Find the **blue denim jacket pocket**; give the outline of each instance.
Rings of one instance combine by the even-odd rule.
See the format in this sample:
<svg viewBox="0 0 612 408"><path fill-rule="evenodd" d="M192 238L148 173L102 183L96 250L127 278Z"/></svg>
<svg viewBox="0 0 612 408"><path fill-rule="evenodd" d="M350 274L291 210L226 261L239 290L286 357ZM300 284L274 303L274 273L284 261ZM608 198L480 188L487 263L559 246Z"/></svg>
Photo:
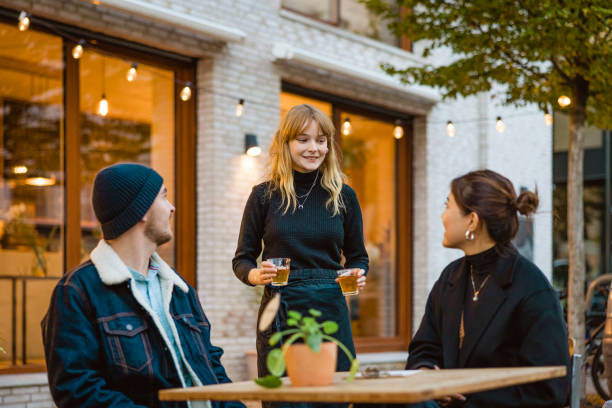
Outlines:
<svg viewBox="0 0 612 408"><path fill-rule="evenodd" d="M152 353L150 341L148 335L149 326L146 320L134 313L119 313L97 319L103 334L106 351L114 365L119 368L125 375L131 372L146 373L152 373Z"/></svg>
<svg viewBox="0 0 612 408"><path fill-rule="evenodd" d="M196 354L208 359L202 337L202 335L207 333L209 330L208 324L199 321L191 314L183 314L179 315L172 315L176 323L177 330L181 338L187 340L183 342L183 346L191 347Z"/></svg>

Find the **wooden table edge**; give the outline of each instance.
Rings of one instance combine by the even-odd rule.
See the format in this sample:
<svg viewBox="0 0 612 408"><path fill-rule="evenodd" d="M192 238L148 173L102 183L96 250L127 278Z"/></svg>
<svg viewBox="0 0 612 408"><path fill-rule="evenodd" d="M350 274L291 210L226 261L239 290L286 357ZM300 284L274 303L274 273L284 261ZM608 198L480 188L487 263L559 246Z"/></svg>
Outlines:
<svg viewBox="0 0 612 408"><path fill-rule="evenodd" d="M455 393L467 394L561 377L567 374L566 366L547 366L539 368L551 370L529 375L528 379L509 378L500 380L495 384L474 383L469 386L450 386L442 390L436 390L434 386L430 389L422 389L413 395L399 392L395 393L382 392L378 393L366 388L362 390L351 390L350 394L334 394L333 398L329 398L327 386L323 387L291 387L291 393L278 393L283 388L267 389L262 388L250 391L236 391L231 389L220 391L204 391L208 386L195 387L187 388L179 388L159 390L159 399L163 401L189 401L201 400L224 401L232 400L255 401L267 400L265 394L270 393L270 401L287 402L330 402L353 403L411 403L440 398ZM198 396L184 396L196 392ZM242 383L252 383L252 381L246 381Z"/></svg>

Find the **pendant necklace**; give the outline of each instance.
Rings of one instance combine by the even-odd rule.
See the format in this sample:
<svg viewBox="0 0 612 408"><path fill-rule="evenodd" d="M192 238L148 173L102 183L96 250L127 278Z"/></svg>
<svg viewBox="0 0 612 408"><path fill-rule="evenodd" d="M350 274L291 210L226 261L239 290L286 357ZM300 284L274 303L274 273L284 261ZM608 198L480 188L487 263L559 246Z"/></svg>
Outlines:
<svg viewBox="0 0 612 408"><path fill-rule="evenodd" d="M299 196L296 193L296 199L298 206L296 207L300 210L304 209L304 205L315 185L318 178L318 176L319 172L317 168L317 173L314 180L307 193L303 195ZM304 199L300 205L300 203L298 199L302 199L300 198L304 198Z"/></svg>
<svg viewBox="0 0 612 408"><path fill-rule="evenodd" d="M485 279L483 281L479 286L478 290L476 290L476 288L473 271L473 267L474 266L470 265L470 276L473 289L474 293L472 300L474 302L478 301L478 296L480 292L483 288L488 280L490 276L491 275L487 275Z"/></svg>

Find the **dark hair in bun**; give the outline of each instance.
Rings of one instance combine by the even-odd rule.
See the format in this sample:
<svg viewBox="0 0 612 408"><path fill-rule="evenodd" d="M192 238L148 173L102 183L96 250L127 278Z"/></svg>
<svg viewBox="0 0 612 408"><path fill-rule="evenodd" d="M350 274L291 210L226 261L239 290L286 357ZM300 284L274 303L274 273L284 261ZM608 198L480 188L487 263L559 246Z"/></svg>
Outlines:
<svg viewBox="0 0 612 408"><path fill-rule="evenodd" d="M518 197L510 180L500 174L490 170L480 170L471 172L456 178L451 183L451 191L459 207L467 214L474 212L485 222L488 233L497 244L506 245L516 236L519 224L517 212L527 216L535 212L539 203L537 192L523 191Z"/></svg>

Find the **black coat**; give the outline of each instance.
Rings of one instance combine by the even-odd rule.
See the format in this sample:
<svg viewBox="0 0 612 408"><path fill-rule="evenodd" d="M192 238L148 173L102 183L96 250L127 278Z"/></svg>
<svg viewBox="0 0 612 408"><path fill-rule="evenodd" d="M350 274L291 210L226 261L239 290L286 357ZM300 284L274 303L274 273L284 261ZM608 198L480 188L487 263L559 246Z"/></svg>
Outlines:
<svg viewBox="0 0 612 408"><path fill-rule="evenodd" d="M565 365L569 369L569 355L566 328L557 296L547 279L535 265L512 249L499 259L489 283L481 292L473 322L466 322L462 349L459 353L459 329L467 283L465 258L454 261L445 268L429 295L423 320L409 347L409 356L406 368L411 369L424 366L446 368L462 368ZM467 395L464 407L562 407L567 400L569 383L568 377L564 377Z"/></svg>

